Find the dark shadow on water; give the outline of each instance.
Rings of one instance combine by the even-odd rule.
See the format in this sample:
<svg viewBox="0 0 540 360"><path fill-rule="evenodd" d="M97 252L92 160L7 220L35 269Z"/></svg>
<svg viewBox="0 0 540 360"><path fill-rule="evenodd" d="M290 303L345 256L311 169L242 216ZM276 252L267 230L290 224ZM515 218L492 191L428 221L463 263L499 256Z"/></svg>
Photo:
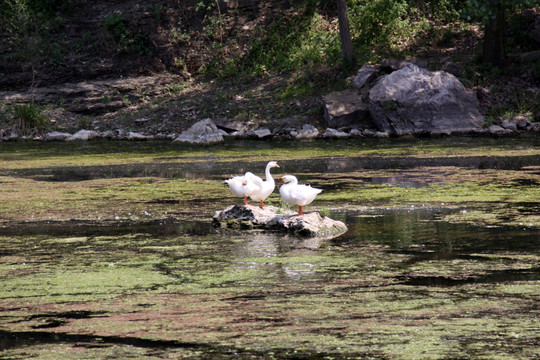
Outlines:
<svg viewBox="0 0 540 360"><path fill-rule="evenodd" d="M474 283L499 283L519 281L540 281L540 268L532 268L534 269L510 270L493 271L481 276L469 277L462 279L458 279L441 276L404 276L400 278L401 284L413 286L441 286L446 287L459 286Z"/></svg>
<svg viewBox="0 0 540 360"><path fill-rule="evenodd" d="M185 342L174 340L157 340L133 337L86 335L48 332L44 331L23 331L11 332L0 330L0 351L15 348L40 344L71 344L91 349L97 347L101 348L118 345L124 345L161 351L167 359L175 349L183 349L199 352L196 358L204 360L219 359L270 359L313 360L332 359L371 358L383 359L387 358L376 352L348 354L340 351L335 353L329 352L318 352L314 350L282 349L272 349L271 356L268 355L268 350L258 350L238 348L207 343Z"/></svg>
<svg viewBox="0 0 540 360"><path fill-rule="evenodd" d="M119 236L127 234L142 233L149 233L159 236L188 235L203 236L216 232L209 221L187 221L170 218L150 221L57 221L45 221L35 222L13 223L6 227L0 227L0 236L34 236L39 235L58 236L62 237L69 236Z"/></svg>
<svg viewBox="0 0 540 360"><path fill-rule="evenodd" d="M69 343L78 344L82 343L108 345L128 345L146 348L186 348L225 353L232 350L228 348L204 344L185 342L170 340L153 340L134 337L105 336L85 335L61 333L31 331L11 332L0 330L0 350L5 350L10 348L33 344L46 343L52 344L57 343Z"/></svg>
<svg viewBox="0 0 540 360"><path fill-rule="evenodd" d="M226 162L212 161L197 161L191 162L153 163L93 166L75 166L23 169L0 170L0 176L10 176L30 178L40 181L52 181L56 182L79 181L107 178L138 177L158 177L170 179L223 178L244 173L248 171L262 174L267 161L230 161ZM299 160L280 160L280 166L283 173L291 172L298 173L345 173L367 169L410 169L420 167L458 167L474 169L487 169L518 170L525 166L540 166L540 156L536 155L529 156L485 156L420 158L402 157L334 157ZM393 179L403 184L405 180L410 182L412 187L422 186L418 179L401 179ZM392 183L392 178L385 179L380 178L371 180L375 182Z"/></svg>
<svg viewBox="0 0 540 360"><path fill-rule="evenodd" d="M358 212L353 211L331 214L331 217L345 222L349 228L348 232L331 242L335 244L349 244L353 246L360 246L366 244L377 244L387 246L389 251L414 255L409 261L410 263L431 260L449 259L462 257L472 253L477 254L504 251L521 251L533 253L540 253L538 242L540 235L540 229L524 229L516 227L505 227L491 228L479 225L463 224L454 224L442 220L444 216L461 210L441 208L412 208L410 209L395 209ZM538 206L535 202L532 206Z"/></svg>

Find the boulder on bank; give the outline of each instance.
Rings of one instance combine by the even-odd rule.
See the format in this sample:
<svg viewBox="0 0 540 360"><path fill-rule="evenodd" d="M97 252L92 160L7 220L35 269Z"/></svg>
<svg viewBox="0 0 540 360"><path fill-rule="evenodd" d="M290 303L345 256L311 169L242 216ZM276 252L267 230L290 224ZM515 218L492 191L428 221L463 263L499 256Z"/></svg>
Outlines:
<svg viewBox="0 0 540 360"><path fill-rule="evenodd" d="M222 228L239 230L244 229L260 229L284 232L304 237L321 237L326 238L335 237L342 234L347 231L347 227L343 222L324 217L317 212L309 213L301 215L277 214L277 208L270 206L262 208L256 206L246 205L232 205L221 211L217 211L213 218L214 225Z"/></svg>
<svg viewBox="0 0 540 360"><path fill-rule="evenodd" d="M480 130L485 120L478 110L478 100L475 94L467 90L455 76L443 71L432 72L421 68L413 64L408 65L379 79L369 92L369 110L373 121L380 130L396 135L417 134L447 134L455 132L472 132Z"/></svg>
<svg viewBox="0 0 540 360"><path fill-rule="evenodd" d="M324 97L324 116L330 128L360 128L366 131L377 130L382 134L393 135L428 134L433 135L470 132L483 133L484 119L478 110L479 102L475 93L466 89L456 77L448 72L442 71L433 72L406 61L383 61L379 66L364 65L353 80L355 88L331 93Z"/></svg>
<svg viewBox="0 0 540 360"><path fill-rule="evenodd" d="M220 142L224 141L223 135L227 133L226 132L218 128L212 120L208 119L205 119L198 122L193 125L187 130L180 134L174 141L203 144L208 144Z"/></svg>

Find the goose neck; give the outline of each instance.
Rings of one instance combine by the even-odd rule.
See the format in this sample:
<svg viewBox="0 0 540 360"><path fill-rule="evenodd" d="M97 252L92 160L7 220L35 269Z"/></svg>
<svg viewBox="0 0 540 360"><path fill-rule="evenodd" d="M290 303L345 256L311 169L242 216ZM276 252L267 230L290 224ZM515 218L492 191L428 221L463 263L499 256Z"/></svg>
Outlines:
<svg viewBox="0 0 540 360"><path fill-rule="evenodd" d="M267 164L265 171L266 181L268 181L273 182L274 180L270 172L271 166L270 167L271 163Z"/></svg>

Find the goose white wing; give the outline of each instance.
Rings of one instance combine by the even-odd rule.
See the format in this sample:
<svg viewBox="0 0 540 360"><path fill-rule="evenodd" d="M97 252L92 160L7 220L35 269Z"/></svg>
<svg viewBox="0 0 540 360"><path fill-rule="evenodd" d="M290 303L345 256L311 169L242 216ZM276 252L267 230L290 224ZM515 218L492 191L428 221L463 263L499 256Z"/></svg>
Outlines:
<svg viewBox="0 0 540 360"><path fill-rule="evenodd" d="M246 172L244 176L244 177L246 181L250 181L257 185L257 186L261 187L264 181L258 176L250 172Z"/></svg>
<svg viewBox="0 0 540 360"><path fill-rule="evenodd" d="M285 189L289 191L288 192L287 196L293 204L301 206L307 205L311 203L320 192L322 192L322 189L312 188L311 186L303 185L297 185L295 186L291 186L290 189Z"/></svg>
<svg viewBox="0 0 540 360"><path fill-rule="evenodd" d="M244 196L243 185L244 177L242 176L237 176L227 180L225 180L232 192L237 196L242 197Z"/></svg>

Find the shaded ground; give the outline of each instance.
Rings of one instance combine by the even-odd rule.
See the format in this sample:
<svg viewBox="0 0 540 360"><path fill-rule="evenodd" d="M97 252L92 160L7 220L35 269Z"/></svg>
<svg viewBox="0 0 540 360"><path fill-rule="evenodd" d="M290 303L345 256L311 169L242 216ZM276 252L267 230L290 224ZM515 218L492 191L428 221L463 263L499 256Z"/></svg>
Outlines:
<svg viewBox="0 0 540 360"><path fill-rule="evenodd" d="M274 0L255 6L249 5L256 2L231 2L228 9L222 2L223 17L211 17L204 11L196 10L198 1L167 2L150 0L141 6L138 1L75 1L73 7L44 24L44 38L39 40L38 49L17 47L21 41L4 37L0 52L0 95L3 105L32 100L45 107L47 116L52 120L47 129L73 132L82 128L90 129L136 131L148 134L177 134L203 118L234 119L254 128L294 121L300 124L307 122L323 127L321 99L327 92L349 86L347 75L354 76L355 68L349 75L324 67L307 75L299 73L279 76L271 69L258 78L234 78L227 81L217 81L201 76L201 68L212 64L213 56L247 56L246 44L257 35L257 29L265 27L280 15L282 1ZM502 73L482 71L474 61L483 34L478 27L471 27L446 33L442 28L434 40L428 34L416 43L402 44L402 57L414 56L426 60L433 69L446 69L465 79L465 85L477 90L483 112L496 117L495 122L518 113L533 118L537 110L534 99L540 96L534 64L522 64L513 57L512 65ZM1 113L8 108L0 108L0 130L8 126ZM115 27L107 29L104 24L107 17ZM323 14L331 18L336 15L330 10ZM33 37L29 36L23 40L31 43Z"/></svg>

